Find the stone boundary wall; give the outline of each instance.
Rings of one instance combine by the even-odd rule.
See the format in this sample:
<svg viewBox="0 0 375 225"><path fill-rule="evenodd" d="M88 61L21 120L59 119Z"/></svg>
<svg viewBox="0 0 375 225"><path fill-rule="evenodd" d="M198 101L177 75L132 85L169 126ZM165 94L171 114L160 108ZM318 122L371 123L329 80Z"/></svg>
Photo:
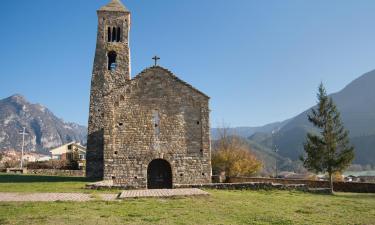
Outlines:
<svg viewBox="0 0 375 225"><path fill-rule="evenodd" d="M200 184L174 184L173 189L184 188L204 188L208 189L229 190L290 190L309 191L307 186L303 184L299 184L293 185L295 184L288 185L268 183L251 183L222 183ZM85 185L87 189L104 190L108 189L131 190L134 189L127 186L115 184L111 181L101 181L93 183Z"/></svg>
<svg viewBox="0 0 375 225"><path fill-rule="evenodd" d="M173 186L176 188L206 188L210 189L227 190L291 190L308 191L308 187L304 184L279 184L263 182L245 182L243 183L223 183L201 184L177 184Z"/></svg>
<svg viewBox="0 0 375 225"><path fill-rule="evenodd" d="M85 177L85 170L67 170L49 169L28 169L27 172L27 174L43 175L54 176L60 176L77 177Z"/></svg>
<svg viewBox="0 0 375 225"><path fill-rule="evenodd" d="M244 177L230 177L229 180L230 183L239 183L256 182L269 183L289 185L294 184L305 184L309 188L329 188L329 181L322 181L291 179L269 178ZM366 193L375 193L375 183L369 183L349 182L334 182L334 191L341 192L345 192Z"/></svg>

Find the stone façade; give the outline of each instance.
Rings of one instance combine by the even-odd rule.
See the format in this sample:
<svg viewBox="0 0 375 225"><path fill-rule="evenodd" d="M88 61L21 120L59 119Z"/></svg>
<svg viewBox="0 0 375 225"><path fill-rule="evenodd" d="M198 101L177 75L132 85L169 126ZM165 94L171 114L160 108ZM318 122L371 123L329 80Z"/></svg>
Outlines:
<svg viewBox="0 0 375 225"><path fill-rule="evenodd" d="M150 184L150 174L153 173L151 163L161 159L170 166L170 177L172 185L181 184L203 184L211 182L211 158L209 116L209 97L178 78L170 71L159 66L149 67L132 79L130 77L130 54L128 41L130 26L130 12L117 0L113 1L98 11L99 22L98 29L98 36L91 87L89 126L86 173L88 177L111 180L115 183L135 188L147 188ZM122 33L113 41L109 34L114 28ZM113 69L109 63L114 61L109 59L111 51L117 54ZM156 168L160 172L161 168Z"/></svg>

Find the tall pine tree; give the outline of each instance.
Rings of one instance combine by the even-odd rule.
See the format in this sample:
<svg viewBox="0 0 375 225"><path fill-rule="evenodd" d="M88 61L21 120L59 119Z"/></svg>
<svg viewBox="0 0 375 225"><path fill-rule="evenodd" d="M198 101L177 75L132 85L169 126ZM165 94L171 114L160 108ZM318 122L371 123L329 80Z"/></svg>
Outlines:
<svg viewBox="0 0 375 225"><path fill-rule="evenodd" d="M313 108L311 112L308 116L308 120L318 129L319 133L307 133L307 140L304 145L304 149L306 153L306 158L303 158L304 165L308 170L316 172L328 173L330 182L331 193L333 193L333 174L336 172L341 172L349 166L354 158L354 149L349 142L349 132L345 129L341 120L339 112L331 97L328 97L323 84L320 84L319 91L317 95L318 101L317 107Z"/></svg>

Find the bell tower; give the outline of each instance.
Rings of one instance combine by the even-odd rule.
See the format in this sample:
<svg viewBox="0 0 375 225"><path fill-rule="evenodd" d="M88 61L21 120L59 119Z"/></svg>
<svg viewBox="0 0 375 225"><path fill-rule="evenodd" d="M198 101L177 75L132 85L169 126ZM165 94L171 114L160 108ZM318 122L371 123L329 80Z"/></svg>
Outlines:
<svg viewBox="0 0 375 225"><path fill-rule="evenodd" d="M95 55L91 84L90 103L88 129L86 172L86 176L90 178L103 178L103 149L104 145L103 134L103 120L105 112L103 99L105 95L120 86L124 85L130 81L131 62L130 61L129 35L130 29L130 11L118 0L111 0L111 2L101 8L97 11L98 19L98 26L96 50Z"/></svg>

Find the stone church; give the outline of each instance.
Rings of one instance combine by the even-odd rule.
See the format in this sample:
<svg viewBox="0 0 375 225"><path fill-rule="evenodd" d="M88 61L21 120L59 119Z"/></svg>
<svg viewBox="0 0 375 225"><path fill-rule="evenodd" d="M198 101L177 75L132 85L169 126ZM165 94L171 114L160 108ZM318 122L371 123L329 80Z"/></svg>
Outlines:
<svg viewBox="0 0 375 225"><path fill-rule="evenodd" d="M88 130L87 161L86 169L87 177L101 179L131 188L172 188L177 184L202 184L211 182L211 157L209 115L209 97L180 79L167 69L156 65L146 69L131 79L131 62L129 44L129 37L131 22L130 11L118 0L113 0L108 4L98 10L98 27L96 51L92 75Z"/></svg>

